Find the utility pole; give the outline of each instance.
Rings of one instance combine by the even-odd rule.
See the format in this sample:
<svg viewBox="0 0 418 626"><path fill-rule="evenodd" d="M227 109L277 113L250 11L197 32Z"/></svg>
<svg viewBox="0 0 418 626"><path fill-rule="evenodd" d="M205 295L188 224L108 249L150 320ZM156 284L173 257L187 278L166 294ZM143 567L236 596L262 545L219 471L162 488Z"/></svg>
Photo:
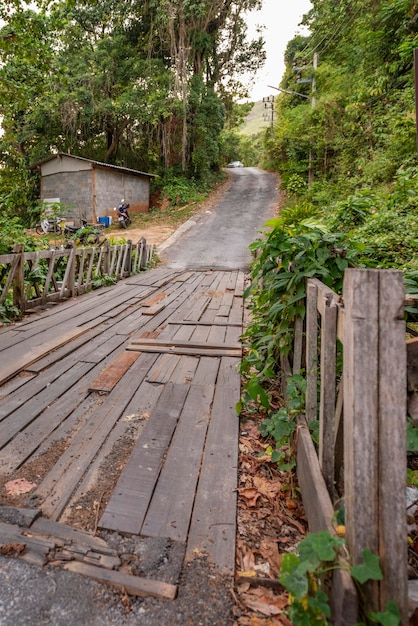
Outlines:
<svg viewBox="0 0 418 626"><path fill-rule="evenodd" d="M311 98L311 106L313 109L316 105L316 91L315 74L318 64L318 55L315 51L313 58L313 74L312 78L302 78L302 70L307 69L306 61L303 62L301 67L297 67L296 60L293 64L293 70L298 72L296 81L298 84L303 83L311 83L311 95L309 96L296 91L286 90L269 85L269 87L277 90L278 91L292 95L297 95L307 99ZM309 162L308 175L308 186L311 187L314 179L313 160L312 138L310 138ZM418 60L416 66L416 79L418 82ZM417 147L418 145L418 119L417 120ZM418 95L417 97L417 112L418 110ZM262 101L267 101L264 97ZM417 60L418 58L418 50L417 53ZM416 117L418 118L418 112ZM416 91L417 94L418 87Z"/></svg>
<svg viewBox="0 0 418 626"><path fill-rule="evenodd" d="M316 104L316 93L315 72L317 68L318 62L318 55L315 51L313 58L313 74L311 92L311 106L313 110ZM310 139L309 163L308 178L308 187L312 187L314 179L313 161L312 136Z"/></svg>
<svg viewBox="0 0 418 626"><path fill-rule="evenodd" d="M263 119L267 121L270 121L270 126L272 134L273 133L274 111L274 105L275 97L273 96L263 97L264 107L264 108L272 112L270 114L266 112L263 115Z"/></svg>

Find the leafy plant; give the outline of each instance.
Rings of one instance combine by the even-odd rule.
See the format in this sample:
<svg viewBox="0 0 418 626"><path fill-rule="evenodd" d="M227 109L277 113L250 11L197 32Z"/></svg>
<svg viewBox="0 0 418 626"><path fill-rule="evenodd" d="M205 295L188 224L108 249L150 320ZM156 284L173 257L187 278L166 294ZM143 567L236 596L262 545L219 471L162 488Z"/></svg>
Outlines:
<svg viewBox="0 0 418 626"><path fill-rule="evenodd" d="M295 626L328 625L331 614L327 592L332 571L343 566L338 563L338 557L345 543L345 539L333 535L327 531L308 534L298 545L298 554L288 553L283 555L279 578L282 585L288 590L290 600L289 617ZM351 576L361 585L370 580L382 580L383 577L379 562L379 557L366 548L362 553L363 563L350 567ZM386 626L398 626L400 618L399 610L394 603L389 601L385 612L378 612L367 615L364 619ZM361 622L358 626L364 626L365 622Z"/></svg>

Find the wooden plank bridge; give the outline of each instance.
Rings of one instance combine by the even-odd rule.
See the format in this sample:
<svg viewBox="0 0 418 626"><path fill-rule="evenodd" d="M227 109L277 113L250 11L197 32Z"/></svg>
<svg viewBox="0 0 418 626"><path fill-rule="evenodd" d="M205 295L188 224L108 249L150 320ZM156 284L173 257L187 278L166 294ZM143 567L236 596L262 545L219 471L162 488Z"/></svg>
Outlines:
<svg viewBox="0 0 418 626"><path fill-rule="evenodd" d="M59 529L80 528L94 538L100 530L147 537L165 537L184 545L186 559L197 553L207 553L219 572L233 574L235 554L238 424L235 407L240 395L240 376L237 368L241 355L244 272L219 270L177 271L161 266L95 292L32 312L20 324L0 329L0 513L13 507L19 512L32 511L31 520L37 517ZM29 492L11 496L7 488L17 480L29 481ZM8 537L22 536L22 528L10 525ZM45 541L39 540L38 551L46 555Z"/></svg>

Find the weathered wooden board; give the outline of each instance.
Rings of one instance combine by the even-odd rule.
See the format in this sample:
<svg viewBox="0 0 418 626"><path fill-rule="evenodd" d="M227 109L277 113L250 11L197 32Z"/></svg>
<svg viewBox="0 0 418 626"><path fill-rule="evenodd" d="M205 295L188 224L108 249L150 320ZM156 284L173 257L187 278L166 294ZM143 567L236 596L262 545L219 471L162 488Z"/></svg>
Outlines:
<svg viewBox="0 0 418 626"><path fill-rule="evenodd" d="M145 431L134 449L124 469L113 493L99 522L99 528L118 531L122 533L139 534L141 529L162 464L164 455L169 445L189 389L187 386L167 383L153 412L147 424Z"/></svg>
<svg viewBox="0 0 418 626"><path fill-rule="evenodd" d="M28 508L14 507L0 506L0 521L5 523L12 524L16 524L21 527L29 527L41 514L41 510L34 508Z"/></svg>
<svg viewBox="0 0 418 626"><path fill-rule="evenodd" d="M83 428L79 430L53 469L45 478L35 492L35 496L39 497L42 502L41 507L45 515L55 520L59 519L62 512L72 493L114 426L123 413L135 391L146 375L153 360L149 355L142 355L131 367L120 384L116 386L103 405L98 407Z"/></svg>
<svg viewBox="0 0 418 626"><path fill-rule="evenodd" d="M118 355L111 365L104 370L95 381L89 385L89 391L91 392L95 391L105 393L109 393L126 373L131 366L136 360L140 354L138 353L129 352L125 351Z"/></svg>
<svg viewBox="0 0 418 626"><path fill-rule="evenodd" d="M9 415L2 425L0 433L0 448L7 444L18 432L37 418L53 401L79 381L80 377L91 368L91 365L84 363L76 363L66 374L59 387L55 385L51 385L43 390L42 393L34 397L18 409Z"/></svg>
<svg viewBox="0 0 418 626"><path fill-rule="evenodd" d="M237 359L222 358L217 383L205 448L200 477L197 490L187 545L187 557L191 559L196 550L207 554L220 572L232 575L235 567L236 501L238 450L237 446L239 423L235 408L240 396L240 377L236 369Z"/></svg>
<svg viewBox="0 0 418 626"><path fill-rule="evenodd" d="M171 346L143 345L129 344L126 349L136 351L156 353L167 353L181 355L201 355L217 357L227 356L232 357L237 356L241 356L242 350L240 349L200 347L189 347Z"/></svg>
<svg viewBox="0 0 418 626"><path fill-rule="evenodd" d="M89 329L73 328L64 332L59 332L54 336L53 332L46 333L36 346L31 342L21 342L17 345L1 352L0 371L0 385L4 382L29 366L44 355L64 345L69 341L76 338L85 333Z"/></svg>
<svg viewBox="0 0 418 626"><path fill-rule="evenodd" d="M204 341L182 340L166 340L158 338L158 339L147 339L136 339L132 341L131 345L141 348L142 346L157 347L179 347L195 348L198 350L203 350L207 349L211 350L216 349L241 350L241 345L238 343L230 345L226 345L225 343L209 343Z"/></svg>
<svg viewBox="0 0 418 626"><path fill-rule="evenodd" d="M219 363L218 359L208 358L201 358L198 368L182 411L152 498L141 532L144 536L155 536L166 537L184 542L186 541L194 499L196 485L198 480L205 439L209 421Z"/></svg>
<svg viewBox="0 0 418 626"><path fill-rule="evenodd" d="M99 582L111 585L118 588L131 595L143 597L150 596L158 598L174 599L177 594L177 586L167 583L135 576L115 571L109 570L78 562L72 561L62 566L67 570L92 578Z"/></svg>
<svg viewBox="0 0 418 626"><path fill-rule="evenodd" d="M169 382L172 373L178 364L181 356L177 355L168 354L164 354L159 356L154 366L150 371L148 375L147 380L152 383L159 383L161 384Z"/></svg>
<svg viewBox="0 0 418 626"><path fill-rule="evenodd" d="M31 532L37 535L49 538L53 541L59 539L80 546L84 546L89 549L101 553L115 556L117 552L108 546L105 540L101 538L88 533L81 529L77 528L50 520L44 517L39 517L31 524Z"/></svg>

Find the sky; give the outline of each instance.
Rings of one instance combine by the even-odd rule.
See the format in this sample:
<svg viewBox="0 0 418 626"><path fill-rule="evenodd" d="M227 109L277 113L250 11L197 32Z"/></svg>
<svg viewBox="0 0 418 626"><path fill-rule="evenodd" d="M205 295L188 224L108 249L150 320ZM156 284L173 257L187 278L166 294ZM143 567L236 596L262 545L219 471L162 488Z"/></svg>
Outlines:
<svg viewBox="0 0 418 626"><path fill-rule="evenodd" d="M254 12L248 15L247 23L251 37L256 37L256 25L266 25L263 34L267 59L265 65L258 73L256 80L250 94L250 99L254 101L262 100L262 98L271 95L277 95L277 91L268 88L268 85L278 85L285 70L284 55L288 42L297 34L307 34L306 28L298 26L304 14L312 8L311 2L307 0L273 0L263 0L263 6L262 10Z"/></svg>

